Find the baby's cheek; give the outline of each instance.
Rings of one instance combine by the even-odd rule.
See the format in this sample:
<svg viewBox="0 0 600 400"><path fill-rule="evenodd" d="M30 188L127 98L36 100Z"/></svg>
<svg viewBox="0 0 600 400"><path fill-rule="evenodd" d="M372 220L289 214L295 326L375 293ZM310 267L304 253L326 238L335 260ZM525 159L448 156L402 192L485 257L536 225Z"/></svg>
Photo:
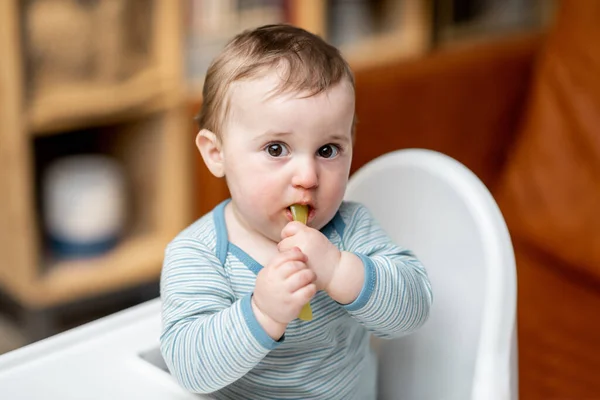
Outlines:
<svg viewBox="0 0 600 400"><path fill-rule="evenodd" d="M249 186L246 192L249 193L249 198L250 198L256 201L268 201L275 197L275 188L269 180L265 178L256 178L248 181L247 184Z"/></svg>
<svg viewBox="0 0 600 400"><path fill-rule="evenodd" d="M322 191L321 195L328 205L336 207L340 203L344 196L346 185L343 176L336 180L332 180L330 184L322 186Z"/></svg>
<svg viewBox="0 0 600 400"><path fill-rule="evenodd" d="M283 193L282 189L278 189L276 185L268 179L264 178L260 179L255 179L251 180L246 183L247 186L243 200L250 208L254 208L256 214L261 214L265 217L273 213L275 208L279 208L281 204Z"/></svg>

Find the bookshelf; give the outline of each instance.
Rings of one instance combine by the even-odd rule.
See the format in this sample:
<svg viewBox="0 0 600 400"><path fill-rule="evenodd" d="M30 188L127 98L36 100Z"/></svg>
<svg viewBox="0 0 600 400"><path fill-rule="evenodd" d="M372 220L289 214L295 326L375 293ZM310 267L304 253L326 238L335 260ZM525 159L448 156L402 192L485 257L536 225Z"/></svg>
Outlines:
<svg viewBox="0 0 600 400"><path fill-rule="evenodd" d="M158 280L165 246L191 219L191 156L193 152L183 64L183 2L168 0L105 0L101 2L61 0L2 0L0 6L0 149L0 290L24 310L36 313ZM121 165L127 184L126 228L117 245L103 254L88 258L56 258L48 248L42 216L40 178L49 162L64 156L79 153L97 153L109 156ZM60 46L60 34L69 39L67 46ZM78 37L85 38L85 45L77 45ZM54 40L46 48L43 40Z"/></svg>

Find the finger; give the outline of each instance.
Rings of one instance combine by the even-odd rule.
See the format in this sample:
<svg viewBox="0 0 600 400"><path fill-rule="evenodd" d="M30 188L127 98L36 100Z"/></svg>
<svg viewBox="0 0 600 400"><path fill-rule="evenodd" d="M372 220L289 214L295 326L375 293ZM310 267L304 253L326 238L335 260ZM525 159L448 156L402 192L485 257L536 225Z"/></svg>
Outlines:
<svg viewBox="0 0 600 400"><path fill-rule="evenodd" d="M278 253L272 260L269 265L273 267L277 268L286 263L295 261L306 262L307 258L305 254L297 247L293 247L285 251Z"/></svg>
<svg viewBox="0 0 600 400"><path fill-rule="evenodd" d="M284 239L288 237L292 236L296 234L306 227L305 225L300 222L296 221L291 221L284 227L281 233L281 238Z"/></svg>
<svg viewBox="0 0 600 400"><path fill-rule="evenodd" d="M317 292L316 284L312 283L299 289L292 294L292 298L297 301L301 304L306 304L310 302Z"/></svg>
<svg viewBox="0 0 600 400"><path fill-rule="evenodd" d="M311 269L306 268L294 273L286 279L285 283L286 287L289 292L293 293L303 287L313 283L317 279L315 274Z"/></svg>
<svg viewBox="0 0 600 400"><path fill-rule="evenodd" d="M295 237L292 236L285 239L284 239L277 244L277 247L280 252L282 252L290 250L294 248L298 248L300 251L300 249L296 244L297 241Z"/></svg>
<svg viewBox="0 0 600 400"><path fill-rule="evenodd" d="M280 266L278 270L280 271L282 279L286 279L295 273L304 269L308 268L305 263L306 262L298 261L288 261Z"/></svg>

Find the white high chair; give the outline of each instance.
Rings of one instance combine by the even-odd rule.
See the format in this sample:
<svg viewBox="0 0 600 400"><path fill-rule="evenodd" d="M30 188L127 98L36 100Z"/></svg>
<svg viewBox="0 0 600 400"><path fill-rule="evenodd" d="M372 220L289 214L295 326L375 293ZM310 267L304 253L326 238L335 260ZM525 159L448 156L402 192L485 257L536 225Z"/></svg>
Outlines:
<svg viewBox="0 0 600 400"><path fill-rule="evenodd" d="M379 398L383 400L401 399L428 400L452 399L495 400L517 399L516 292L516 272L513 249L505 222L492 196L480 180L462 164L442 154L426 150L409 149L393 152L371 161L351 177L345 199L364 203L395 242L413 251L426 267L432 284L433 304L428 322L414 334L392 341L373 341L379 360L378 376Z"/></svg>
<svg viewBox="0 0 600 400"><path fill-rule="evenodd" d="M426 266L433 286L434 301L429 321L417 333L392 341L373 342L379 354L379 398L385 400L398 399L439 400L443 399L502 400L517 399L515 321L515 265L508 232L496 204L481 182L461 164L441 154L423 150L404 150L385 155L365 166L351 178L346 198L365 203L387 232L402 245L413 250ZM120 400L138 398L148 400L201 399L206 397L191 394L182 389L168 373L158 350L158 340L161 327L159 298L0 356L0 399Z"/></svg>

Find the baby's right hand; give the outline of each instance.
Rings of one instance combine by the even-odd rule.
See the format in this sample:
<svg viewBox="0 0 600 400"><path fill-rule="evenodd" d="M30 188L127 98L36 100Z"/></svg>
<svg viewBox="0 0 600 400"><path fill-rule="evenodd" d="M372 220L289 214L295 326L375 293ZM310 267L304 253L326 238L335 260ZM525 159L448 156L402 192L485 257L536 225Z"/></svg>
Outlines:
<svg viewBox="0 0 600 400"><path fill-rule="evenodd" d="M259 272L257 276L252 302L259 321L263 327L272 337L276 336L281 337L282 333L277 335L282 326L284 331L288 323L297 318L303 306L310 301L316 292L316 274L306 266L307 257L296 247L276 255L268 265ZM275 335L270 334L274 331L264 324L276 326Z"/></svg>

